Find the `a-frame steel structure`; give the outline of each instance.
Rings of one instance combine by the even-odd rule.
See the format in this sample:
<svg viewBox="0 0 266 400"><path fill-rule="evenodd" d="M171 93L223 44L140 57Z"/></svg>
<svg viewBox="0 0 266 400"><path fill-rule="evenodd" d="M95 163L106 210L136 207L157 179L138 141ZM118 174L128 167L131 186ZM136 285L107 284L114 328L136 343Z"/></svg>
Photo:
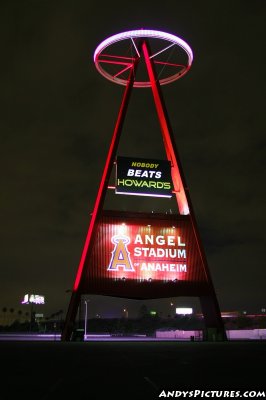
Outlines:
<svg viewBox="0 0 266 400"><path fill-rule="evenodd" d="M128 106L131 93L134 86L137 68L141 57L143 57L146 66L149 79L149 87L151 88L159 122L167 159L171 164L171 171L174 193L180 215L184 215L191 227L195 240L200 261L199 268L202 268L205 279L204 290L194 291L193 295L199 298L205 323L208 340L226 340L226 336L217 299L202 242L200 236L188 188L185 179L166 108L163 99L160 82L156 73L155 62L151 52L148 38L144 34L139 37L137 45L133 42L136 49L136 55L128 68L128 75L122 100L100 183L93 210L85 243L78 268L66 317L62 333L62 341L70 341L82 294L89 293L87 286L83 284L87 278L87 269L90 268L90 261L95 243L98 227L103 214L103 208L110 177L115 160L122 129ZM181 294L176 289L176 298ZM175 292L171 291L170 298ZM159 292L155 297L160 298ZM184 291L182 291L182 296L185 296ZM127 296L130 298L138 298L134 297Z"/></svg>

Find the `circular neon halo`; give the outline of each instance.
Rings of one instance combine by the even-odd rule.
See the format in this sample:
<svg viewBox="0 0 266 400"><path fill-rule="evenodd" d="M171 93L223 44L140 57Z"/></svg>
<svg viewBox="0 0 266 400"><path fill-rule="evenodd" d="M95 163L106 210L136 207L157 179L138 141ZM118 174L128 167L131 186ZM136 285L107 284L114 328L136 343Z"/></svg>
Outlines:
<svg viewBox="0 0 266 400"><path fill-rule="evenodd" d="M101 58L105 49L118 42L126 40L130 40L133 44L135 48L136 54L136 58L128 58L126 62L119 61L123 67L122 74L125 70L129 70L133 66L133 62L139 55L137 48L134 42L134 39L141 38L162 39L169 43L166 48L159 52L158 54L166 50L171 46L176 45L184 50L188 56L187 64L182 66L182 70L165 78L159 80L160 85L165 85L179 79L187 73L191 66L193 59L193 52L189 45L182 39L174 35L160 31L140 29L141 30L126 31L109 37L99 44L94 53L94 62L96 67L100 74L104 76L107 79L115 83L125 86L128 82L126 79L120 78L116 75L113 75L104 69L102 65L106 62L112 65L112 60L105 60ZM150 81L134 81L134 87L151 87ZM149 58L155 58L157 54L153 54ZM114 64L119 64L119 62L114 62ZM112 56L114 60L116 56ZM124 57L116 57L121 59Z"/></svg>

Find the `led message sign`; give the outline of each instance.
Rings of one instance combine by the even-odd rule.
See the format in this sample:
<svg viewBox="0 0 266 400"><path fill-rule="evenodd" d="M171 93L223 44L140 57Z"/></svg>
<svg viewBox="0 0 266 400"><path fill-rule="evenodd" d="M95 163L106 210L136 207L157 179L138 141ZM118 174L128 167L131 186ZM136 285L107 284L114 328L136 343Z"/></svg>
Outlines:
<svg viewBox="0 0 266 400"><path fill-rule="evenodd" d="M188 315L193 313L193 309L189 307L180 307L176 308L176 314L179 315Z"/></svg>
<svg viewBox="0 0 266 400"><path fill-rule="evenodd" d="M170 198L172 195L172 189L171 166L170 162L166 160L152 160L140 158L117 157L116 172L116 193L119 194L134 195L158 197L166 197Z"/></svg>
<svg viewBox="0 0 266 400"><path fill-rule="evenodd" d="M31 304L29 303L38 304L45 304L45 300L44 296L37 295L33 294L26 294L24 297L23 302L22 300L21 304Z"/></svg>

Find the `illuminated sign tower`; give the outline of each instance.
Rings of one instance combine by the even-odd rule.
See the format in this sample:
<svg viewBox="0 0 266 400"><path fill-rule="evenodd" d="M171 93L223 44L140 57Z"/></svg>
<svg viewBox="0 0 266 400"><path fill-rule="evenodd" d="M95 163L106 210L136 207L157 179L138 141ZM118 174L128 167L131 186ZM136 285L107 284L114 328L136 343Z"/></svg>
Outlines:
<svg viewBox="0 0 266 400"><path fill-rule="evenodd" d="M177 36L159 31L142 29L120 33L110 37L102 42L95 50L94 61L97 69L104 77L113 82L125 86L124 92L93 210L88 231L76 276L62 334L62 341L70 340L82 293L98 294L136 299L146 299L185 296L199 297L201 305L208 339L218 338L222 341L226 339L224 328L219 307L199 233L191 201L161 92L161 86L179 79L189 71L193 60L193 53L188 44ZM151 88L161 130L166 156L166 160L142 159L116 156L117 150L132 88ZM167 197L175 196L179 214L162 214L109 211L103 209L106 194L114 162L116 165L116 183L115 190L117 194L144 196ZM137 71L140 59L147 70L144 80L138 78ZM176 60L169 62L169 51L176 56Z"/></svg>

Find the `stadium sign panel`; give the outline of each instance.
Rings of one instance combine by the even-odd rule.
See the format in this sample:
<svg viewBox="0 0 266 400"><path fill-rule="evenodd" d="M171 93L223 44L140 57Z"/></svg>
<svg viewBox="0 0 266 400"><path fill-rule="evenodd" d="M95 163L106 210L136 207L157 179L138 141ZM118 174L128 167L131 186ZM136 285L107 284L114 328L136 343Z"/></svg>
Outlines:
<svg viewBox="0 0 266 400"><path fill-rule="evenodd" d="M168 283L189 287L196 284L197 287L206 283L206 277L191 224L187 216L174 215L154 215L154 219L149 215L142 213L118 213L106 210L99 222L97 235L91 256L88 261L84 290L93 293L95 289L104 295L113 294L118 292L119 282L123 282L123 287L119 287L121 297L125 296L131 298L144 298L146 293L155 297L164 297L164 292ZM149 290L144 286L149 282Z"/></svg>
<svg viewBox="0 0 266 400"><path fill-rule="evenodd" d="M169 198L172 197L172 189L171 166L170 162L166 160L153 160L140 158L122 157L118 156L116 163L116 194L135 195L157 197L165 197Z"/></svg>
<svg viewBox="0 0 266 400"><path fill-rule="evenodd" d="M45 297L40 295L32 294L25 294L24 297L23 302L22 300L21 304L45 304Z"/></svg>

